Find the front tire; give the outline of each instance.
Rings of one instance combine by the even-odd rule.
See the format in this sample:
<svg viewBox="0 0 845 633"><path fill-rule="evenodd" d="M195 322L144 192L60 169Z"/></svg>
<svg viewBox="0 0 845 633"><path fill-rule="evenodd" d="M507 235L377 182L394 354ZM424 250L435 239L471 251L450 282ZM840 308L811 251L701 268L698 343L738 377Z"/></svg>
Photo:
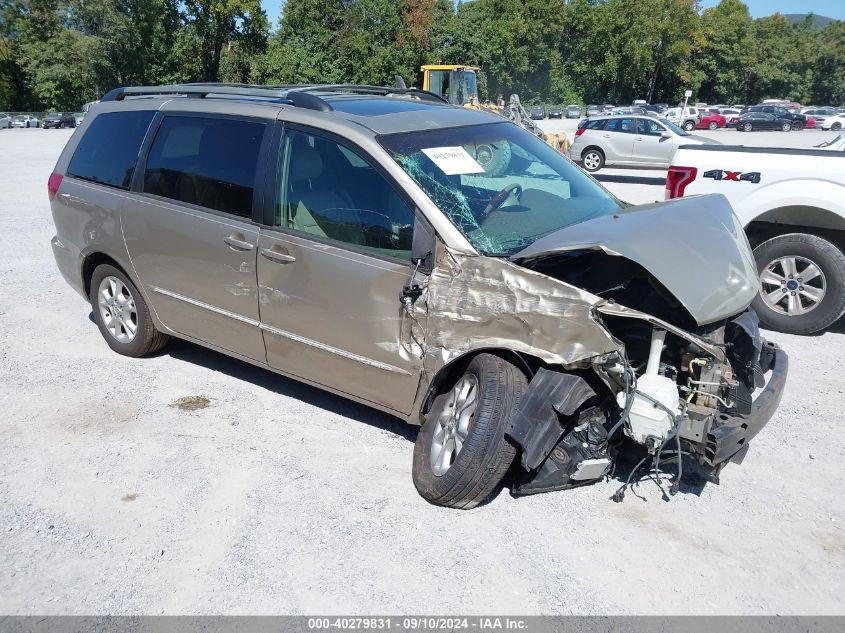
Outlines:
<svg viewBox="0 0 845 633"><path fill-rule="evenodd" d="M144 300L137 288L124 272L109 264L102 264L95 269L90 282L89 298L98 328L111 349L120 354L132 357L141 357L164 348L170 337L160 332L155 328Z"/></svg>
<svg viewBox="0 0 845 633"><path fill-rule="evenodd" d="M791 124L787 123L785 123L781 126L781 130L785 132L788 132L792 130L793 129Z"/></svg>
<svg viewBox="0 0 845 633"><path fill-rule="evenodd" d="M603 154L599 149L592 148L585 151L582 155L582 164L585 170L591 173L597 172L599 170L604 166L605 158Z"/></svg>
<svg viewBox="0 0 845 633"><path fill-rule="evenodd" d="M753 125L750 123L745 123L742 127L743 131L747 132L751 132L753 129Z"/></svg>
<svg viewBox="0 0 845 633"><path fill-rule="evenodd" d="M717 129L718 127L718 123L714 121L711 121L708 126L711 131L713 131Z"/></svg>
<svg viewBox="0 0 845 633"><path fill-rule="evenodd" d="M772 330L801 335L810 334L827 328L845 314L845 254L832 243L815 235L794 233L778 236L763 243L754 250L761 283L760 290L752 305L764 326Z"/></svg>
<svg viewBox="0 0 845 633"><path fill-rule="evenodd" d="M842 129L842 124L840 123L833 123L830 129L834 131L838 131Z"/></svg>
<svg viewBox="0 0 845 633"><path fill-rule="evenodd" d="M415 443L412 472L414 484L421 496L432 504L453 508L470 509L490 499L513 462L517 450L505 436L505 431L518 406L527 385L527 380L520 370L500 357L484 353L473 358L464 373L449 389L435 398Z"/></svg>

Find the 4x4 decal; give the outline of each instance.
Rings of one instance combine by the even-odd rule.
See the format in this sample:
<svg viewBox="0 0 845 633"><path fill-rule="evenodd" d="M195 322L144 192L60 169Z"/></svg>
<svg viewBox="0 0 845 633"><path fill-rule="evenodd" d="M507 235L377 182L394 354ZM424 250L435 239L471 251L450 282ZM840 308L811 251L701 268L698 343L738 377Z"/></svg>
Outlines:
<svg viewBox="0 0 845 633"><path fill-rule="evenodd" d="M733 181L744 181L754 183L759 183L761 180L761 176L760 172L748 172L744 173L739 171L715 170L710 170L703 173L703 178L711 178L718 181L720 180Z"/></svg>

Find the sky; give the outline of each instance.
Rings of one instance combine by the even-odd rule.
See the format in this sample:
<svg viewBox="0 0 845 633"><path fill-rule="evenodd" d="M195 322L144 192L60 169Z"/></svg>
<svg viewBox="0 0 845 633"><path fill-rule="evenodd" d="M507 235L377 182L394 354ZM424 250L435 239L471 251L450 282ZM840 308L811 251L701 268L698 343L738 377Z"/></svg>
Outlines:
<svg viewBox="0 0 845 633"><path fill-rule="evenodd" d="M766 16L776 12L783 13L806 13L810 12L835 19L845 19L845 0L743 0L748 6L752 17L756 18ZM282 0L260 0L275 30L281 11ZM701 0L700 5L704 8L717 5L719 0ZM321 0L313 0L317 3Z"/></svg>

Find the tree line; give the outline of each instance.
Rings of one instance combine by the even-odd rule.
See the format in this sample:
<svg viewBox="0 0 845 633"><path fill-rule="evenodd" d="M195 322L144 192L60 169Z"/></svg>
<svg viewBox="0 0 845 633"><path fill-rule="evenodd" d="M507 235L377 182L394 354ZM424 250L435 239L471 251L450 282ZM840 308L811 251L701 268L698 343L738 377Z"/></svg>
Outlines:
<svg viewBox="0 0 845 633"><path fill-rule="evenodd" d="M793 24L780 14L753 20L741 0L726 0L701 12L696 0L475 0L467 2L448 0L286 0L275 31L258 0L0 0L0 110L77 110L115 86L200 81L276 84L303 83L391 83L398 73L410 84L419 85L419 65L429 62L472 64L483 68L482 98L517 93L528 103L629 103L638 97L653 102L678 103L686 89L693 89L693 99L711 103L754 103L765 98L787 98L804 103L845 104L845 22L833 21L820 30L810 18Z"/></svg>

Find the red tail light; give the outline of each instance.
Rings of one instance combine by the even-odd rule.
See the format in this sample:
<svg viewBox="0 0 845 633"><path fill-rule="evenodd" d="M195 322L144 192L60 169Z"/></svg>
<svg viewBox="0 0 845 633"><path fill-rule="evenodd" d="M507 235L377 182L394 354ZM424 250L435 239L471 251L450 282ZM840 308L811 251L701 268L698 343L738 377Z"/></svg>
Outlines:
<svg viewBox="0 0 845 633"><path fill-rule="evenodd" d="M697 173L697 169L693 167L683 167L673 166L668 169L666 184L666 199L671 199L683 197L686 186L695 180Z"/></svg>
<svg viewBox="0 0 845 633"><path fill-rule="evenodd" d="M49 177L47 186L48 190L48 196L50 201L54 200L56 196L63 179L63 175L57 172L53 172Z"/></svg>
<svg viewBox="0 0 845 633"><path fill-rule="evenodd" d="M575 137L577 137L583 134L586 128L584 127L580 127L582 128L578 128L575 133Z"/></svg>

